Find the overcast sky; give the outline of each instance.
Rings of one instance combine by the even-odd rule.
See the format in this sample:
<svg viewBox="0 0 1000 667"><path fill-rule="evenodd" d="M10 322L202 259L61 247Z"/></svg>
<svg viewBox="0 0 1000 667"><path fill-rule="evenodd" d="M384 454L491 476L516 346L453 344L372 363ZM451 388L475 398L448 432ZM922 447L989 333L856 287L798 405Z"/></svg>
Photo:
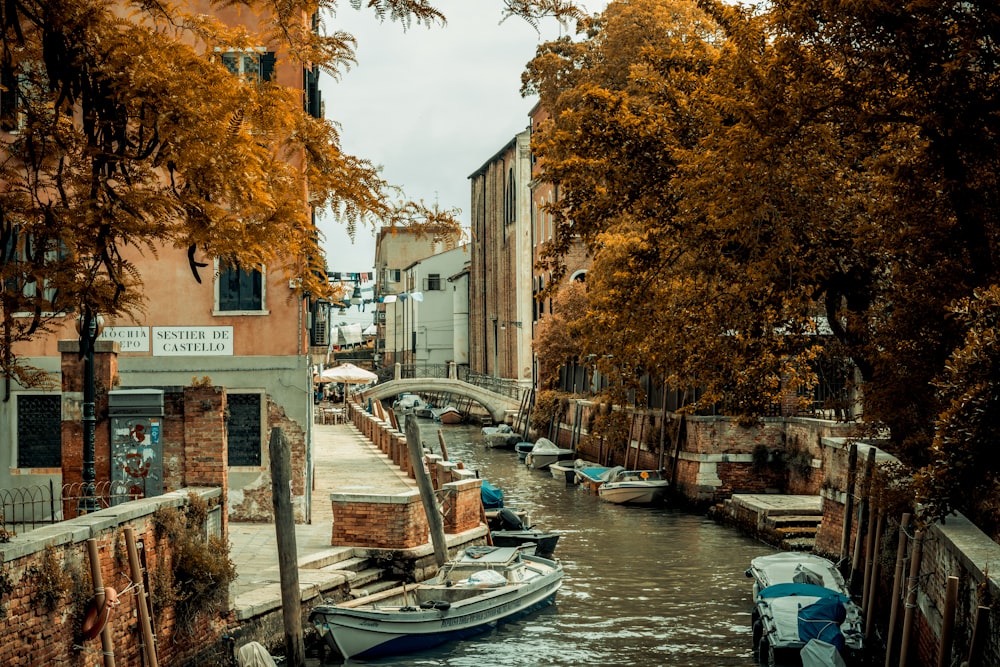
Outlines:
<svg viewBox="0 0 1000 667"><path fill-rule="evenodd" d="M469 223L470 184L467 178L528 125L528 113L538 99L520 97L520 75L540 43L559 36L561 28L553 21L543 23L538 31L518 17L501 22L501 0L439 0L433 3L447 16L445 27L412 27L405 32L399 23L379 23L371 10L356 11L344 0L336 17L328 19L327 30L343 30L357 37L357 64L338 81L326 74L320 79L326 117L340 123L343 150L382 166L384 179L403 188L409 199L461 210L460 218L466 227ZM374 261L374 238L372 229L359 229L353 243L328 213L321 222L330 271L370 272ZM592 11L606 6L603 0L589 0L586 4Z"/></svg>

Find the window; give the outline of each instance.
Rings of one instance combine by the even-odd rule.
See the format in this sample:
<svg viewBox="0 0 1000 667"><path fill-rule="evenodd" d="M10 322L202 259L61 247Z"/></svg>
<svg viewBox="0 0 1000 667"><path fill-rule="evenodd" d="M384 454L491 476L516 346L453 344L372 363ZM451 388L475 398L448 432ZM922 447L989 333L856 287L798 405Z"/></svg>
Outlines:
<svg viewBox="0 0 1000 667"><path fill-rule="evenodd" d="M65 247L61 240L51 239L41 242L44 247L38 247L40 242L33 236L21 233L16 225L1 250L3 262L14 268L13 274L5 279L4 284L9 296L19 292L24 298L20 307L26 310L16 315L26 315L37 307L49 315L60 312L57 302L60 294L46 274L53 275L60 270L59 265L66 257ZM39 294L39 281L41 281L41 294Z"/></svg>
<svg viewBox="0 0 1000 667"><path fill-rule="evenodd" d="M427 283L426 290L431 291L440 291L444 288L442 286L440 274L429 274L427 278Z"/></svg>
<svg viewBox="0 0 1000 667"><path fill-rule="evenodd" d="M239 268L226 265L220 265L218 281L218 310L227 312L240 311L247 311L258 312L264 310L263 285L263 275L261 271L255 269L249 272Z"/></svg>
<svg viewBox="0 0 1000 667"><path fill-rule="evenodd" d="M261 466L262 456L262 395L254 393L228 394L228 407L229 415L227 423L228 461L229 466Z"/></svg>
<svg viewBox="0 0 1000 667"><path fill-rule="evenodd" d="M393 282L397 283L401 282L401 269L388 269L389 282Z"/></svg>
<svg viewBox="0 0 1000 667"><path fill-rule="evenodd" d="M244 51L226 51L221 53L221 63L233 74L247 81L271 81L273 74L276 55L272 52L267 52L262 49Z"/></svg>
<svg viewBox="0 0 1000 667"><path fill-rule="evenodd" d="M23 394L17 396L17 427L16 431L17 453L17 467L22 468L61 468L61 395L31 395Z"/></svg>

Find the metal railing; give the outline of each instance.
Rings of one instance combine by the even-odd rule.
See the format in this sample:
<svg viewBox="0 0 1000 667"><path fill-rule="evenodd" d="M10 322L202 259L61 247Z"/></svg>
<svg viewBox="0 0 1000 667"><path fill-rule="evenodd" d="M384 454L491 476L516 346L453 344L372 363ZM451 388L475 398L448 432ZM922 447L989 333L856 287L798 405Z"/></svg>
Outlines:
<svg viewBox="0 0 1000 667"><path fill-rule="evenodd" d="M15 533L32 530L39 526L57 523L68 517L78 516L77 509L83 500L90 498L84 492L83 482L62 485L57 496L55 483L51 480L46 484L0 489L0 529ZM95 484L94 494L98 507L102 509L144 497L144 494L122 482L103 481Z"/></svg>
<svg viewBox="0 0 1000 667"><path fill-rule="evenodd" d="M520 401L527 389L514 380L495 377L472 372L467 365L441 364L399 364L400 379L412 379L433 378L454 379L474 385L495 393L513 398ZM383 383L395 379L396 366L387 366L376 370L378 382ZM451 374L454 367L454 375Z"/></svg>

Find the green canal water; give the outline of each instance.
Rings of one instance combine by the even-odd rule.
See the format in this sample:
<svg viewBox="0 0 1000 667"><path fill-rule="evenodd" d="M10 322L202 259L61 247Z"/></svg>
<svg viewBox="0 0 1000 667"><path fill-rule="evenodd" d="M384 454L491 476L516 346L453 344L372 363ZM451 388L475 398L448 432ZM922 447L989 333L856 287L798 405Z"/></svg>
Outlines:
<svg viewBox="0 0 1000 667"><path fill-rule="evenodd" d="M438 448L437 430L444 434L450 460L460 462L503 490L505 507L526 511L533 525L562 534L555 555L564 565L565 579L553 605L469 640L450 643L426 652L372 661L326 662L344 665L486 667L572 666L687 667L752 667L750 620L751 583L743 573L752 558L773 550L703 516L667 508L624 507L607 503L542 471L533 470L520 463L514 451L484 448L479 426L441 424L420 419L422 440L436 452Z"/></svg>

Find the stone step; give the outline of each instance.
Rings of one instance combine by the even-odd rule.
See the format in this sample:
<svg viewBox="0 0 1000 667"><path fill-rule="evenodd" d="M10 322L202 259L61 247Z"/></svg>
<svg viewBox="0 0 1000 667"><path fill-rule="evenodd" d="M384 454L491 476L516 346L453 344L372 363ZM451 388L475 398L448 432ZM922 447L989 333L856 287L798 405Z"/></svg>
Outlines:
<svg viewBox="0 0 1000 667"><path fill-rule="evenodd" d="M772 531L781 539L804 537L814 538L818 532L818 526L798 526L796 527L789 527L777 528Z"/></svg>
<svg viewBox="0 0 1000 667"><path fill-rule="evenodd" d="M364 597L370 595L394 588L401 585L401 581L394 579L386 579L372 582L363 587L353 587L350 591L350 595L354 598Z"/></svg>
<svg viewBox="0 0 1000 667"><path fill-rule="evenodd" d="M778 529L784 527L794 527L798 526L805 527L815 527L820 525L822 520L822 516L810 515L782 515L774 516L768 515L764 521L764 527L772 529Z"/></svg>
<svg viewBox="0 0 1000 667"><path fill-rule="evenodd" d="M356 573L366 569L370 563L370 559L366 557L359 557L353 556L329 564L319 569L326 571L344 571L348 573L352 572Z"/></svg>

